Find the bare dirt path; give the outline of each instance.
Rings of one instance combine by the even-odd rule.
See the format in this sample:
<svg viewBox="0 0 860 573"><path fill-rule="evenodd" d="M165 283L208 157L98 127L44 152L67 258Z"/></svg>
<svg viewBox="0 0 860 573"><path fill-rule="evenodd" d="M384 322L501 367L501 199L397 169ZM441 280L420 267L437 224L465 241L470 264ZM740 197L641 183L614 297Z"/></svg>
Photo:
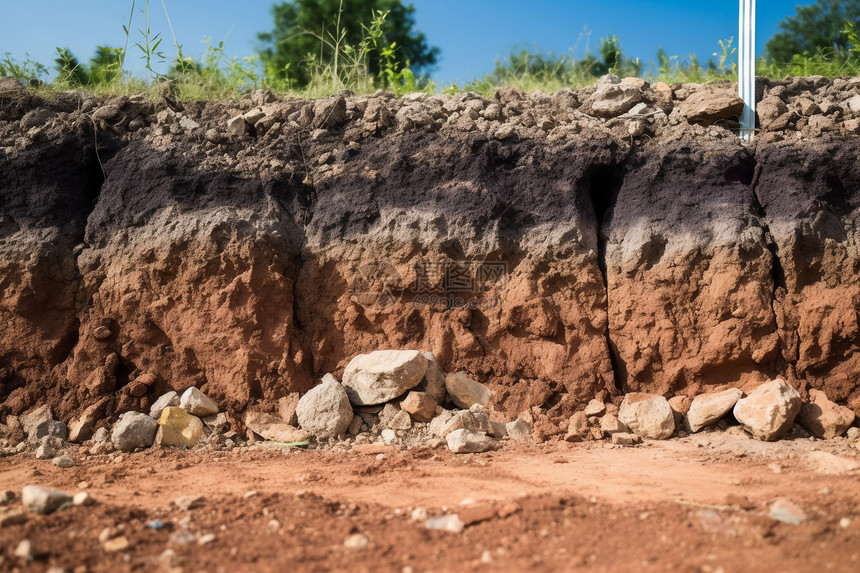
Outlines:
<svg viewBox="0 0 860 573"><path fill-rule="evenodd" d="M297 451L261 446L229 452L163 451L84 458L78 466L64 470L45 462L17 456L0 460L0 489L20 490L23 485L38 484L74 492L83 480L98 505L70 508L48 516L30 516L26 524L0 527L4 570L14 570L24 564L13 552L23 538L33 542L35 559L27 569L111 570L260 571L309 570L396 571L525 570L662 571L857 571L860 567L860 460L847 440L818 441L798 440L765 444L734 435L714 433L628 448L608 448L599 443L511 447L489 454L458 456L442 450L383 451ZM430 517L456 513L467 525L461 533L427 530L422 519L412 518L417 507L425 509ZM781 498L806 514L796 526L770 516L773 503ZM201 506L182 512L172 502L182 495L204 495ZM127 537L128 548L107 552L100 538ZM155 520L165 524L156 530L149 525Z"/></svg>

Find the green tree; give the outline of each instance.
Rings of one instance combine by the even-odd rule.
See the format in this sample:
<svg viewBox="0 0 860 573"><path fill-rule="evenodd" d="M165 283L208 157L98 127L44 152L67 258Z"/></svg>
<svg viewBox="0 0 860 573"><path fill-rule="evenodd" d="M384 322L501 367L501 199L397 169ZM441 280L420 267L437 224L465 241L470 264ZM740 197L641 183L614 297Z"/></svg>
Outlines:
<svg viewBox="0 0 860 573"><path fill-rule="evenodd" d="M358 45L364 36L363 26L370 26L375 11L389 12L385 20L384 39L378 49L389 48L393 42L396 48L392 56L402 69L408 66L418 73L427 73L437 62L439 49L428 45L424 34L414 29L415 24L414 9L412 5L404 6L401 0L294 0L273 5L274 30L257 35L261 43L259 54L269 76L276 79L292 81L298 88L307 85L310 80L310 75L303 65L309 54L319 61L328 61L334 57L331 47L319 38L339 38L342 33L345 44ZM374 78L380 74L380 54L370 54L368 60L369 72Z"/></svg>
<svg viewBox="0 0 860 573"><path fill-rule="evenodd" d="M780 63L789 63L795 55L833 54L845 56L851 48L849 38L844 32L847 24L860 25L860 0L818 0L814 5L796 7L796 14L783 20L778 26L781 30L768 41L765 47L766 58L771 62Z"/></svg>

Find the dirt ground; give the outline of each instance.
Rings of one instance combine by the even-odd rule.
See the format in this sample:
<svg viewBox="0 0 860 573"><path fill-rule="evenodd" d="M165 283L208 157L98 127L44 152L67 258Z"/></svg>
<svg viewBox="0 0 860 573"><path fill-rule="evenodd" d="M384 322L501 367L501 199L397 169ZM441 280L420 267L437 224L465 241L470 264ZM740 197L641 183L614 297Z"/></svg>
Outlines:
<svg viewBox="0 0 860 573"><path fill-rule="evenodd" d="M824 441L801 438L768 444L751 440L737 432L711 433L623 448L599 442L508 445L500 451L475 455L455 455L440 449L398 450L384 446L307 451L265 444L225 451L150 450L144 453L81 457L77 466L65 470L26 454L0 459L0 489L20 490L24 485L37 484L75 493L82 487L95 499L95 505L71 507L47 516L30 515L26 523L1 527L2 570L146 571L463 571L743 571L860 571L860 451L846 439ZM467 525L461 533L427 530L423 508L429 518L454 513ZM793 503L806 516L796 526L770 517L772 503ZM205 497L192 509L179 510L173 500L191 494ZM25 539L33 543L33 562L15 556L15 548ZM129 547L110 552L110 545L123 535Z"/></svg>

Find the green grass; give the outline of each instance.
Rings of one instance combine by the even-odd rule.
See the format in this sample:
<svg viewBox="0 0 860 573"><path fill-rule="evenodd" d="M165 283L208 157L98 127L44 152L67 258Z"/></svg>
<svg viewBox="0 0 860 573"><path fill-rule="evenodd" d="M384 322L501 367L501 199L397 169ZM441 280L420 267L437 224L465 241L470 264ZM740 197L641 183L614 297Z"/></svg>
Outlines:
<svg viewBox="0 0 860 573"><path fill-rule="evenodd" d="M128 23L122 27L124 47L98 46L88 62L81 62L67 49L58 47L53 67L34 61L28 55L19 63L8 51L0 60L0 76L13 76L35 89L47 93L68 90L82 90L98 96L148 94L154 100L158 99L162 83L169 81L176 96L182 101L235 99L252 90L268 87L279 94L310 98L323 97L344 89L363 95L383 88L399 94L411 91L455 93L468 90L491 98L499 88L511 87L525 91L556 91L563 88L577 89L593 84L603 74L643 77L651 82L682 83L737 81L736 52L733 39L720 40L712 58L703 64L693 55L682 57L667 54L661 49L647 65L638 59L625 56L616 36L601 39L596 54L588 53L578 59L571 54L556 54L527 49L515 49L507 58L497 61L492 73L464 84L438 87L425 79L416 78L409 66L399 67L394 56L398 46L385 43L382 30L388 13L376 12L370 25L363 26L363 36L357 45L349 44L337 13L334 30L323 35L307 32L329 48L334 57L326 60L310 55L302 63L313 80L307 87L296 89L280 70L267 70L257 56L241 58L227 56L223 40L216 43L206 37L206 48L198 60L188 55L176 39L166 4L162 2L172 40L172 56L166 53L164 32L152 30L149 23L150 0L132 0ZM833 77L860 75L860 39L853 27L847 23L845 32L852 47L845 53L824 52L795 56L790 62L777 63L760 60L757 64L757 75L774 79L814 75ZM145 77L137 77L128 72L128 58L135 56L144 62ZM369 74L371 53L380 72L375 76ZM577 43L589 36L584 30Z"/></svg>

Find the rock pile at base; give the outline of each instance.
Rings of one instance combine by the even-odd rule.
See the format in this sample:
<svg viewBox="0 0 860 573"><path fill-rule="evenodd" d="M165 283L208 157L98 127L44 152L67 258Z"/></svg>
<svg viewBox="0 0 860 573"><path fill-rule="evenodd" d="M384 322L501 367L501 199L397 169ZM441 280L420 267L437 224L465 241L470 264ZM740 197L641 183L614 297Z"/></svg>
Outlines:
<svg viewBox="0 0 860 573"><path fill-rule="evenodd" d="M635 446L645 440L661 440L738 424L752 438L769 442L785 435L797 420L815 437L829 440L845 434L860 447L860 428L851 427L855 419L850 409L830 401L824 392L811 389L805 402L793 386L781 378L763 383L746 394L739 388L725 388L689 398L680 395L671 398L645 393L630 393L612 403L593 399L567 419L555 420L539 407L531 408L512 421L494 409L492 391L463 372L443 373L432 354L413 351L384 351L360 356L351 361L351 392L330 373L305 395L290 395L279 400L277 413L249 409L244 416L247 441L266 440L289 445L324 445L344 441L356 447L445 447L456 454L476 454L498 449L506 443L528 443L559 439L571 442L608 440L614 446ZM123 413L109 431L105 426L92 431L91 414L85 414L91 435L85 446L91 455L158 447L192 448L209 445L231 448L241 441L214 400L193 386L180 395L170 390L153 403L149 414L131 411ZM5 454L33 451L36 459L51 460L59 469L78 465L70 451L64 424L53 419L50 408L38 407L20 417L10 416L0 430L0 439L18 435L19 446L5 449ZM24 502L34 512L48 512L66 500L47 490L27 489ZM365 404L399 388L401 392L382 404ZM815 461L827 466L829 459ZM351 394L361 403L350 401ZM374 379L383 389L375 388Z"/></svg>

